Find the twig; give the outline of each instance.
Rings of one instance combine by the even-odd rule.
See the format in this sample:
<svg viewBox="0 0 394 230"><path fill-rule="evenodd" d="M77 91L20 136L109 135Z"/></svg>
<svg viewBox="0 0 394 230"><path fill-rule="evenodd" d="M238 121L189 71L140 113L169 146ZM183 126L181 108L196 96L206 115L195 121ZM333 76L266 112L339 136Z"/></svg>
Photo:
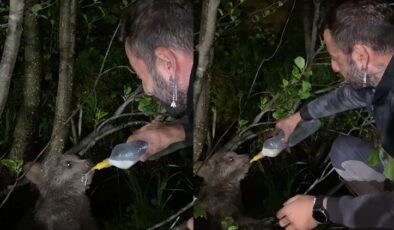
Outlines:
<svg viewBox="0 0 394 230"><path fill-rule="evenodd" d="M103 138L108 135L125 128L129 126L142 124L146 124L148 122L138 121L131 121L133 122L128 122L115 127L110 126L106 126L108 127L107 129L103 129L99 132L97 133L93 133L93 135L88 137L90 138L89 139L85 145L80 148L82 148L79 152L78 154L81 156L84 155L85 152L95 145L97 141ZM66 152L65 154L70 154L75 153L75 150L71 149L71 150Z"/></svg>
<svg viewBox="0 0 394 230"><path fill-rule="evenodd" d="M329 172L327 174L326 172L331 164L327 164L324 170L323 171L322 176L321 174L320 178L316 179L313 183L304 193L304 194L308 194L316 185L326 179L334 170L334 168L331 168Z"/></svg>
<svg viewBox="0 0 394 230"><path fill-rule="evenodd" d="M168 223L179 216L181 214L190 208L193 207L194 203L195 203L196 199L197 198L193 197L193 201L188 204L177 212L171 216L169 217L165 220L149 228L148 230L151 230L156 229Z"/></svg>
<svg viewBox="0 0 394 230"><path fill-rule="evenodd" d="M295 6L297 0L294 0L293 5L290 12L283 29L281 35L279 42L276 47L272 55L267 58L263 58L257 70L255 75L251 86L246 100L245 107L243 108L245 108L252 92L254 85L256 81L261 68L265 62L270 60L275 56L279 49L283 41L283 38L288 24L291 16L294 10Z"/></svg>
<svg viewBox="0 0 394 230"><path fill-rule="evenodd" d="M114 115L118 115L122 113L127 106L129 104L142 92L141 87L138 87L127 99L115 112Z"/></svg>

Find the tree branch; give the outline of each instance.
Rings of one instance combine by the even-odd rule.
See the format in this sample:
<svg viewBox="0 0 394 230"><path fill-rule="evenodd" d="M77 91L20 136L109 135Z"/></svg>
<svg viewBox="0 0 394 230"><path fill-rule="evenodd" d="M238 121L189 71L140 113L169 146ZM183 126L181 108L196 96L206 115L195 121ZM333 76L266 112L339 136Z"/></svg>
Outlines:
<svg viewBox="0 0 394 230"><path fill-rule="evenodd" d="M34 134L35 122L37 115L38 108L40 100L40 93L41 89L40 84L42 59L41 57L40 48L39 25L36 17L31 10L31 8L38 0L26 0L26 7L24 19L24 28L23 32L24 40L24 77L23 98L23 102L19 110L16 125L14 131L14 138L9 157L11 159L23 159L26 150Z"/></svg>
<svg viewBox="0 0 394 230"><path fill-rule="evenodd" d="M56 103L56 108L53 128L52 131L51 139L48 150L48 158L55 157L62 153L67 135L68 129L67 120L70 114L70 109L72 97L73 76L74 76L73 68L75 39L76 1L78 0L60 0L59 37L59 53L60 57L59 70L59 76Z"/></svg>
<svg viewBox="0 0 394 230"><path fill-rule="evenodd" d="M10 5L7 36L5 42L2 56L0 64L0 118L2 114L7 101L10 84L12 75L20 45L20 40L22 32L22 28L24 8L24 0L10 0Z"/></svg>
<svg viewBox="0 0 394 230"><path fill-rule="evenodd" d="M193 156L195 160L199 159L204 147L208 131L208 115L209 102L208 98L209 90L209 83L208 76L206 73L208 66L212 61L213 55L213 49L212 47L216 28L217 12L220 0L205 0L203 3L200 30L200 34L198 50L199 50L198 64L196 73L196 77L194 85L194 100L193 104L194 112L194 123Z"/></svg>

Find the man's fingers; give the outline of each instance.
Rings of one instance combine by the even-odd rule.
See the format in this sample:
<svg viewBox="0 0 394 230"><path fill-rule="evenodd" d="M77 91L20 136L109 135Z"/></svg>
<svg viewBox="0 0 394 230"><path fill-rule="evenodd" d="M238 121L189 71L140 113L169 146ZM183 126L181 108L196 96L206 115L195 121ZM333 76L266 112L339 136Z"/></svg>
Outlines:
<svg viewBox="0 0 394 230"><path fill-rule="evenodd" d="M150 156L145 153L144 154L140 156L139 160L143 162L146 162L144 161L148 160L148 159Z"/></svg>
<svg viewBox="0 0 394 230"><path fill-rule="evenodd" d="M290 224L284 229L287 230L296 230L295 226L294 228L293 225Z"/></svg>
<svg viewBox="0 0 394 230"><path fill-rule="evenodd" d="M300 197L298 196L300 195L297 195L287 200L283 205L285 206L293 202Z"/></svg>
<svg viewBox="0 0 394 230"><path fill-rule="evenodd" d="M288 133L284 132L283 138L281 140L283 144L287 144L288 143L289 135Z"/></svg>
<svg viewBox="0 0 394 230"><path fill-rule="evenodd" d="M285 217L286 216L285 209L283 208L279 210L276 215L277 219L281 219Z"/></svg>
<svg viewBox="0 0 394 230"><path fill-rule="evenodd" d="M129 136L126 142L126 143L130 143L136 140L135 137L135 135L130 135L132 136Z"/></svg>
<svg viewBox="0 0 394 230"><path fill-rule="evenodd" d="M149 147L148 149L144 154L140 156L139 160L143 162L144 162L150 158L151 156L155 154L155 152L151 151L150 151Z"/></svg>
<svg viewBox="0 0 394 230"><path fill-rule="evenodd" d="M290 223L290 222L287 217L283 217L283 218L279 220L279 225L283 228L289 225Z"/></svg>

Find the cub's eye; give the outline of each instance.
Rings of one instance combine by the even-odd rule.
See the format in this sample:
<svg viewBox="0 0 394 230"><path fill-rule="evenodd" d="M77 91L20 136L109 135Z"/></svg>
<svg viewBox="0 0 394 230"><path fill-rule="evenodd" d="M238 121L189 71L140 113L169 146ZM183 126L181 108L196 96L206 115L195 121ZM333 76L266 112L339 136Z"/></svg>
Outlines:
<svg viewBox="0 0 394 230"><path fill-rule="evenodd" d="M72 166L72 165L71 161L67 161L66 160L65 165L67 168L71 168Z"/></svg>
<svg viewBox="0 0 394 230"><path fill-rule="evenodd" d="M229 157L228 160L229 161L231 162L235 159L233 157Z"/></svg>

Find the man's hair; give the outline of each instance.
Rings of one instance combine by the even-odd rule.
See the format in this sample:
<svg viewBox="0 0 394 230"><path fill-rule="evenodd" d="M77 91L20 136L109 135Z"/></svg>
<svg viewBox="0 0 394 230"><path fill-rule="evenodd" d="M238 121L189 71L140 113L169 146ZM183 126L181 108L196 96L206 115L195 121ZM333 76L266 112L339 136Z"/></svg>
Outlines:
<svg viewBox="0 0 394 230"><path fill-rule="evenodd" d="M327 15L324 28L329 30L335 42L342 51L347 54L351 53L354 45L359 44L367 45L377 52L384 53L394 51L394 36L393 15L393 11L387 2L380 0L347 0L342 2L330 12Z"/></svg>
<svg viewBox="0 0 394 230"><path fill-rule="evenodd" d="M155 49L162 46L184 51L188 53L192 54L193 50L193 21L192 2L189 0L140 0L126 9L121 20L121 36L123 41L128 43L132 50L133 54L138 58L142 59L150 69L154 68L155 62Z"/></svg>

